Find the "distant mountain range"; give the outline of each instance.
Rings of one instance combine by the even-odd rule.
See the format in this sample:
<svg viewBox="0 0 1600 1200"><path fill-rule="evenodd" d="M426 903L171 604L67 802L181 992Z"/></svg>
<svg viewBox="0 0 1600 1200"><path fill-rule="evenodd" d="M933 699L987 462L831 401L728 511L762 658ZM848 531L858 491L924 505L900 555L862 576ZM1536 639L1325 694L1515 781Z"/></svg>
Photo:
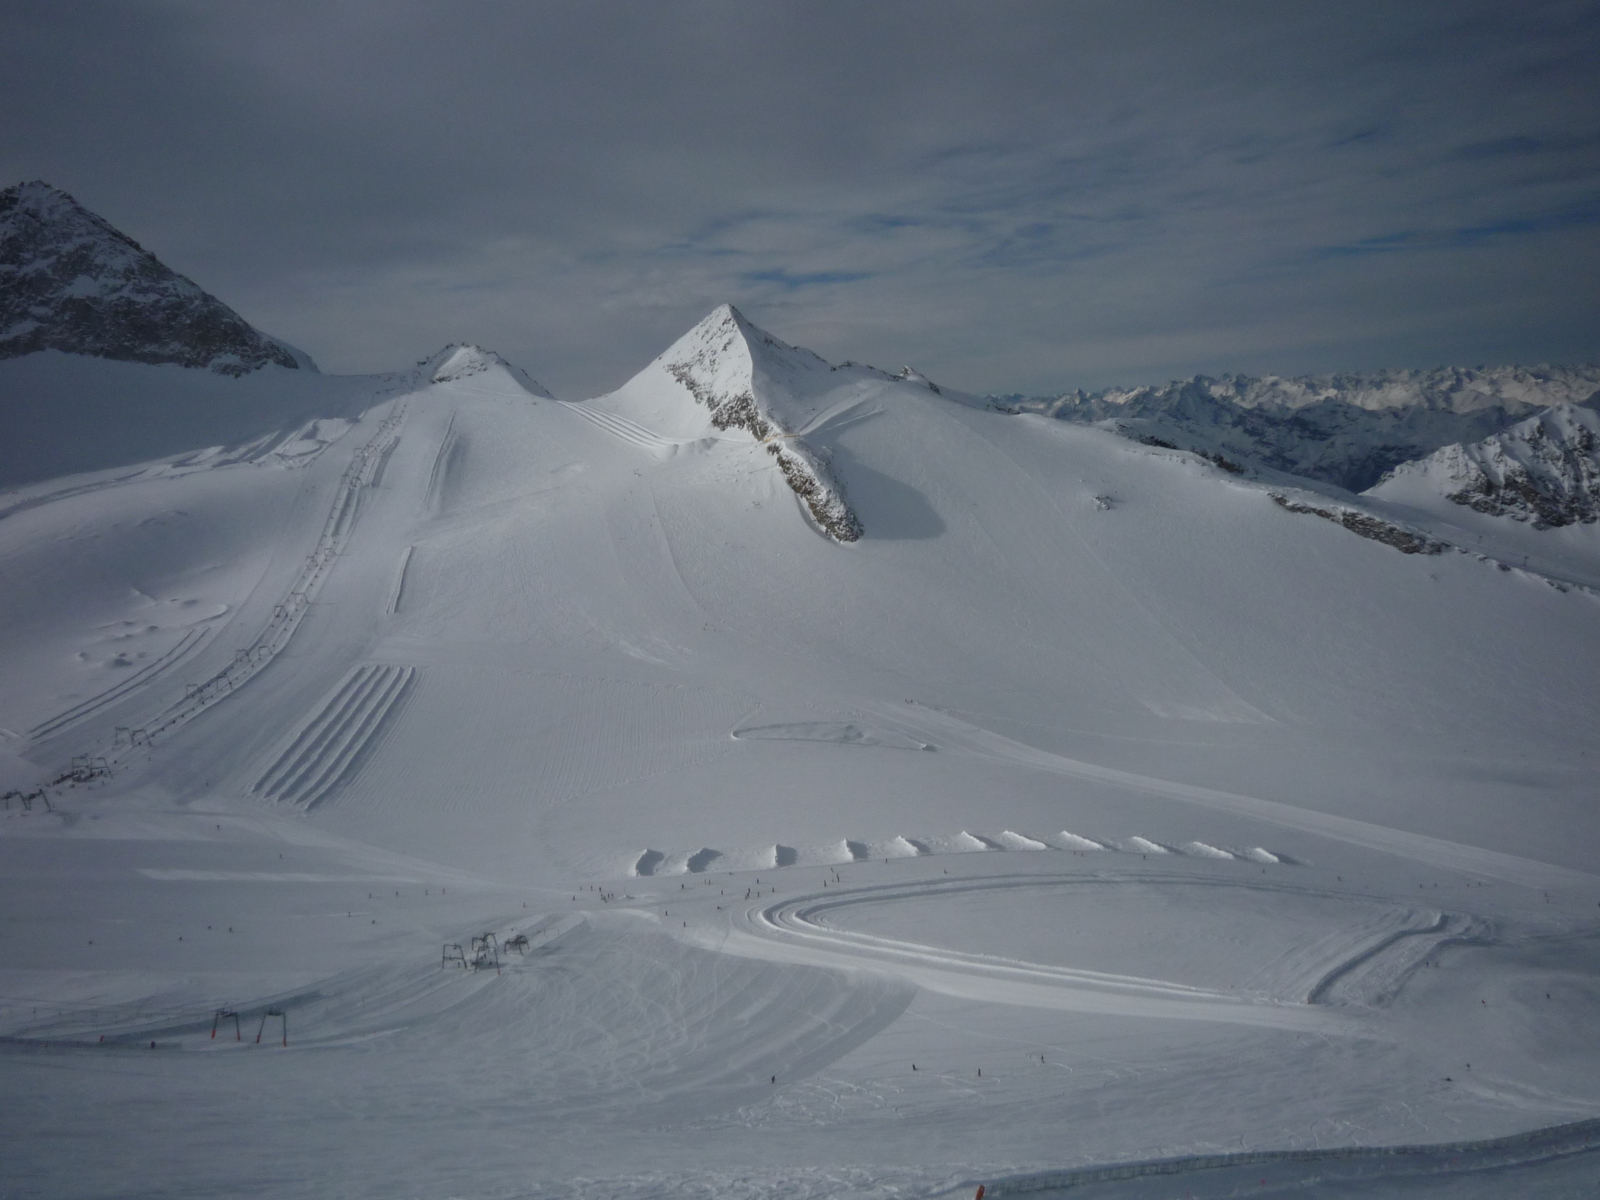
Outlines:
<svg viewBox="0 0 1600 1200"><path fill-rule="evenodd" d="M1215 458L1327 482L1353 492L1368 490L1399 464L1426 456L1449 444L1479 442L1554 404L1595 406L1600 400L1600 365L1444 369L1296 377L1202 376L1157 386L1068 393L1055 397L995 396L989 400L999 410L1036 413L1079 423L1096 423L1137 439L1156 439Z"/></svg>

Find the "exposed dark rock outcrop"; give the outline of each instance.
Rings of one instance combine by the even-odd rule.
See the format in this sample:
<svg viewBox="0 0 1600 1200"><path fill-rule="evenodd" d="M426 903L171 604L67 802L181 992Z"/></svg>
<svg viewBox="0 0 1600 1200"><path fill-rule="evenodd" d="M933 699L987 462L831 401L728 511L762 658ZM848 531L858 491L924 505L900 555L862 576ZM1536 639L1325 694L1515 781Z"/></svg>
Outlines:
<svg viewBox="0 0 1600 1200"><path fill-rule="evenodd" d="M1449 445L1422 459L1399 466L1368 493L1378 499L1425 505L1429 497L1440 497L1483 514L1531 524L1536 530L1596 522L1600 517L1600 414L1585 406L1558 405L1477 443Z"/></svg>
<svg viewBox="0 0 1600 1200"><path fill-rule="evenodd" d="M1272 500L1291 513L1315 515L1338 524L1357 535L1392 547L1405 554L1439 554L1449 547L1445 543L1436 541L1366 513L1346 508L1324 508L1295 502L1280 494L1271 493Z"/></svg>
<svg viewBox="0 0 1600 1200"><path fill-rule="evenodd" d="M719 430L742 429L762 444L820 529L840 543L859 541L864 529L827 466L825 456L785 426L771 398L758 397L763 379L771 389L774 377L833 369L810 351L788 345L750 323L732 305L723 305L705 318L664 355L660 364L710 415L711 423Z"/></svg>
<svg viewBox="0 0 1600 1200"><path fill-rule="evenodd" d="M0 190L0 360L46 350L152 364L176 364L239 377L271 363L293 369L302 365L292 351L252 327L234 311L183 276L172 271L140 245L54 187L37 180Z"/></svg>

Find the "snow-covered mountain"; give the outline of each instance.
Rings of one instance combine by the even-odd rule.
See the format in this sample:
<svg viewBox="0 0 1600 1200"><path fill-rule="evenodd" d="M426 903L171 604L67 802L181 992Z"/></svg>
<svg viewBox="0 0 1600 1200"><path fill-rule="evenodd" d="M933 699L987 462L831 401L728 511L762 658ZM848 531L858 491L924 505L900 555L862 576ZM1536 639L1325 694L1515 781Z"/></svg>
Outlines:
<svg viewBox="0 0 1600 1200"><path fill-rule="evenodd" d="M1398 466L1368 493L1377 498L1415 504L1430 495L1438 495L1482 514L1507 517L1541 530L1577 524L1593 524L1600 515L1600 414L1591 408L1560 403L1478 443L1449 445L1424 458Z"/></svg>
<svg viewBox="0 0 1600 1200"><path fill-rule="evenodd" d="M36 180L0 190L0 360L46 350L151 364L175 364L239 376L272 364L287 368L315 368L309 359L254 329L229 307L165 265L130 238L56 188Z"/></svg>
<svg viewBox="0 0 1600 1200"><path fill-rule="evenodd" d="M1174 445L1241 466L1253 466L1327 482L1357 493L1370 487L1401 462L1424 457L1447 444L1476 442L1554 404L1593 404L1600 395L1600 366L1566 367L1545 366L1386 372L1291 378L1232 376L1195 378L1159 386L1070 393L1055 397L990 397L994 406L1014 412L1034 412L1079 423L1101 423L1124 435Z"/></svg>
<svg viewBox="0 0 1600 1200"><path fill-rule="evenodd" d="M532 396L548 400L555 398L525 371L506 360L496 352L468 344L451 344L418 364L417 383L442 383L459 381L478 376L489 376L480 382L491 384L501 377L509 378Z"/></svg>
<svg viewBox="0 0 1600 1200"><path fill-rule="evenodd" d="M1460 1197L1584 1194L1600 1155L1596 873L1600 644L1594 523L1540 529L1450 501L1421 468L1366 496L1253 472L1081 423L999 411L920 376L826 362L721 307L611 395L563 403L490 350L455 344L396 374L343 380L270 365L241 377L48 350L0 362L0 400L31 412L38 455L86 438L51 405L86 391L192 449L146 461L89 422L118 467L24 483L0 500L0 1070L12 1095L0 1157L19 1196L169 1195L792 1198L970 1195L977 1182L1109 1196L1281 1194L1325 1198L1440 1182ZM1503 451L1544 488L1574 461L1592 412L1575 407ZM232 403L266 431L230 449L205 422ZM1388 494L1413 476L1427 505Z"/></svg>
<svg viewBox="0 0 1600 1200"><path fill-rule="evenodd" d="M807 438L839 400L844 381L836 377L837 369L810 351L788 345L751 324L731 305L719 306L618 391L589 403L595 408L668 434L682 444L703 444L725 435L751 438L770 455L790 487L822 530L840 542L855 542L862 534L860 521L828 469L826 453ZM857 368L845 378L852 380L868 369Z"/></svg>

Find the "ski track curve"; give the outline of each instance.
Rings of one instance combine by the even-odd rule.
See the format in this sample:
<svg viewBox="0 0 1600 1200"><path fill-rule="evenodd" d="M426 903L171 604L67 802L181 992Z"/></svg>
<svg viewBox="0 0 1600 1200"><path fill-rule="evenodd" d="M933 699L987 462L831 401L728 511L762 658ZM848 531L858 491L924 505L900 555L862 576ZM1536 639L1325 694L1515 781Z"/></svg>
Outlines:
<svg viewBox="0 0 1600 1200"><path fill-rule="evenodd" d="M912 899L929 901L970 891L1048 886L1103 886L1127 881L1110 877L1063 879L1059 876L1009 876L1002 879L968 877L835 890L753 905L734 916L733 930L708 944L731 953L785 958L822 965L870 967L901 976L929 990L966 998L1031 1007L1163 1018L1195 1019L1333 1032L1348 1028L1351 1016L1311 1002L1310 992L1374 959L1410 933L1433 933L1435 928L1413 929L1410 922L1397 934L1382 928L1377 944L1329 947L1346 957L1301 964L1291 979L1279 979L1280 994L1226 991L1175 982L966 952L836 928L823 923L824 913L847 906ZM1186 876L1140 874L1137 882L1240 887L1253 890L1337 896L1300 887ZM706 933L690 933L691 940L706 940Z"/></svg>
<svg viewBox="0 0 1600 1200"><path fill-rule="evenodd" d="M441 439L432 464L424 496L424 508L431 512L437 510L440 500L449 457L455 446L456 438L454 427L458 410L453 410Z"/></svg>
<svg viewBox="0 0 1600 1200"><path fill-rule="evenodd" d="M1307 993L1307 1002L1314 1004L1348 1002L1353 996L1368 1001L1387 998L1410 969L1419 964L1444 942L1465 940L1477 934L1478 924L1450 913L1411 914L1414 920L1405 927L1397 929L1333 967ZM1434 919L1426 924L1421 923L1427 916ZM1358 986L1364 979L1368 986L1363 989Z"/></svg>

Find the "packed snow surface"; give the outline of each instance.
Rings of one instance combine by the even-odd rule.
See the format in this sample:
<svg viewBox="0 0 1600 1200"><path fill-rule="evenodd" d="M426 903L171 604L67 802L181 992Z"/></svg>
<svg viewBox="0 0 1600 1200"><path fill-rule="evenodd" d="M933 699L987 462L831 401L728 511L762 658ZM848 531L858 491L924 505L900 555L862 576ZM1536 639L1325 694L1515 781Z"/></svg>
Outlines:
<svg viewBox="0 0 1600 1200"><path fill-rule="evenodd" d="M160 452L24 483L0 498L0 947L6 1196L897 1197L1045 1188L1073 1196L1276 1195L1578 1195L1600 1166L1600 877L1595 874L1600 603L1587 524L1541 529L1423 494L1339 500L1374 525L1318 519L1335 501L1240 476L1194 455L948 393L918 376L822 362L722 308L610 397L562 404L489 351L453 346L409 373L278 392L238 422L256 441L167 427ZM156 412L176 367L100 362ZM16 360L41 389L69 390L84 361L46 353ZM1451 548L1403 554L1385 526Z"/></svg>

